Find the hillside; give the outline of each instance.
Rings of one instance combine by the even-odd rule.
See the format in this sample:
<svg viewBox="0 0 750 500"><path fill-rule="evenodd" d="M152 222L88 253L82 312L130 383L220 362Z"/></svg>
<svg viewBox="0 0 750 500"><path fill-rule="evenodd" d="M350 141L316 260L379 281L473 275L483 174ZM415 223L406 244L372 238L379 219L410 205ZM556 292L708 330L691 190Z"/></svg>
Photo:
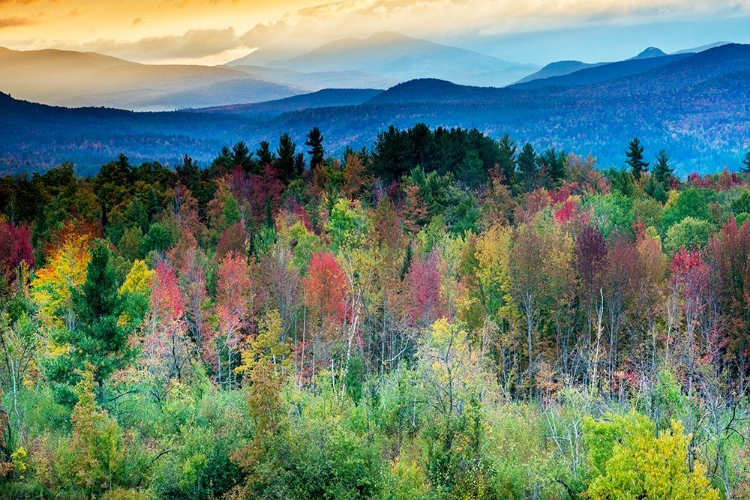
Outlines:
<svg viewBox="0 0 750 500"><path fill-rule="evenodd" d="M52 105L76 107L91 106L104 106L130 110L153 111L170 110L182 108L265 101L299 94L301 90L251 75L245 72L223 67L167 65L145 65L99 54L57 50L17 51L0 48L0 90L21 99Z"/></svg>

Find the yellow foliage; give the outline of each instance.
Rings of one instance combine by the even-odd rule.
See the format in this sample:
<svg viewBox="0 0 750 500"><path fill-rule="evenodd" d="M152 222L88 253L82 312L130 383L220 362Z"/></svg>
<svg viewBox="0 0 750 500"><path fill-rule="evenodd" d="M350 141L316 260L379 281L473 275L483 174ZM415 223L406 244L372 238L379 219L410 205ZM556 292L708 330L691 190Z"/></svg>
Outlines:
<svg viewBox="0 0 750 500"><path fill-rule="evenodd" d="M91 239L90 235L75 235L67 238L52 254L47 265L36 271L35 279L32 283L32 298L38 306L41 320L47 327L57 327L70 326L72 320L72 298L73 290L83 285L86 280L86 272L90 257L89 250Z"/></svg>

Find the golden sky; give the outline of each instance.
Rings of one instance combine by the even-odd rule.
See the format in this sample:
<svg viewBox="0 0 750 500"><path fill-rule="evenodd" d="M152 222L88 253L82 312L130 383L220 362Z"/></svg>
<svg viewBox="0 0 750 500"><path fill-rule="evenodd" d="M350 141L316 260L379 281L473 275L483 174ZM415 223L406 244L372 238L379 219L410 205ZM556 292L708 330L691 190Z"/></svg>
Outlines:
<svg viewBox="0 0 750 500"><path fill-rule="evenodd" d="M693 23L710 21L717 25L729 19L741 35L742 20L748 20L746 36L750 37L750 0L347 0L324 2L316 0L126 0L115 2L88 0L0 0L0 46L22 50L48 48L94 51L143 62L161 63L174 62L220 64L258 49L279 55L300 53L332 40L347 37L365 37L380 31L397 31L412 36L431 39L478 40L560 30L618 27L656 23ZM717 40L707 35L686 39L684 48Z"/></svg>

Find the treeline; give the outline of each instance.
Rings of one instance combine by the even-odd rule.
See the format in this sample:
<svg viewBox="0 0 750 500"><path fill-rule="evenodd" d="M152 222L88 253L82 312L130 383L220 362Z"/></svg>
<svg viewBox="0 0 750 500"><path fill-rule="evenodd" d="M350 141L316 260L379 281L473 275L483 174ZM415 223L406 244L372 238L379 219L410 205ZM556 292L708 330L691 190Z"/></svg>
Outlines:
<svg viewBox="0 0 750 500"><path fill-rule="evenodd" d="M300 148L285 133L275 147L264 141L253 152L244 142L223 149L209 167L201 168L188 156L174 171L154 162L133 166L125 156L103 166L95 177L79 178L69 163L41 174L0 178L0 490L9 498L579 498L743 498L750 490L747 378L750 373L750 185L744 173L674 178L666 151L649 162L638 139L623 147L623 170L598 171L594 159L504 139L494 141L475 130L416 127L383 131L372 151L349 149L341 159L327 157L321 132L313 128Z"/></svg>

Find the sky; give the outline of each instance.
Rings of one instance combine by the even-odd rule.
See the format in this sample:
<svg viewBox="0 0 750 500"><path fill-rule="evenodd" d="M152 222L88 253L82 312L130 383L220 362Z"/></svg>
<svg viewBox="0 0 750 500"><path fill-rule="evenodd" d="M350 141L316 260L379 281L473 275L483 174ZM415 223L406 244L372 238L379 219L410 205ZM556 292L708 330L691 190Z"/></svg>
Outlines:
<svg viewBox="0 0 750 500"><path fill-rule="evenodd" d="M324 2L315 0L123 0L115 2L99 0L0 0L0 46L18 50L59 49L98 52L143 63L223 64L256 51L268 60L290 58L334 40L350 37L364 38L380 31L395 31L414 37L466 48L515 62L540 64L567 59L595 62L627 58L652 45L671 52L721 41L750 43L750 0L348 0Z"/></svg>

